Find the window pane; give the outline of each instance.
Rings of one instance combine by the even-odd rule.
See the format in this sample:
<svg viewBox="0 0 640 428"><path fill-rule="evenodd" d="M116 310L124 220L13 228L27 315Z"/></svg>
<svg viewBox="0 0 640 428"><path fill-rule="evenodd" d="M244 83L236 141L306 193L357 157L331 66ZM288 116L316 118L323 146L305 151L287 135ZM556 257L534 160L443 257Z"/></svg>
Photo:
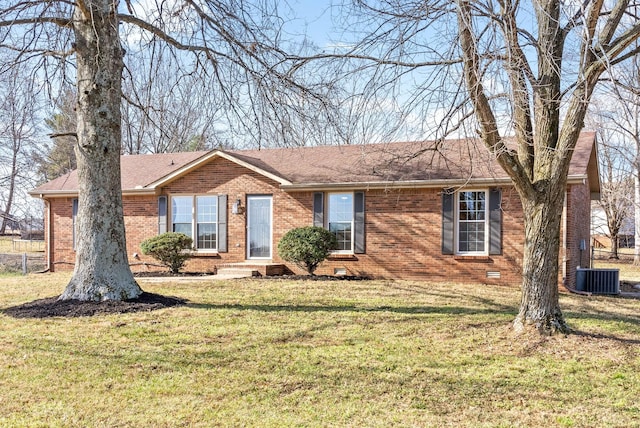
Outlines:
<svg viewBox="0 0 640 428"><path fill-rule="evenodd" d="M351 242L352 231L351 227L351 223L329 223L329 231L335 235L338 242L338 250L350 251L352 247Z"/></svg>
<svg viewBox="0 0 640 428"><path fill-rule="evenodd" d="M198 224L197 245L197 249L217 249L217 243L216 224Z"/></svg>
<svg viewBox="0 0 640 428"><path fill-rule="evenodd" d="M189 196L180 196L171 198L172 206L172 232L182 233L193 238L192 233L192 202L193 198Z"/></svg>
<svg viewBox="0 0 640 428"><path fill-rule="evenodd" d="M180 233L182 233L190 237L191 237L192 232L191 223L174 223L173 226L173 232Z"/></svg>
<svg viewBox="0 0 640 428"><path fill-rule="evenodd" d="M351 222L353 219L353 194L331 194L329 197L329 222Z"/></svg>
<svg viewBox="0 0 640 428"><path fill-rule="evenodd" d="M172 197L172 219L173 223L191 223L192 219L192 197L186 197L183 196L179 197Z"/></svg>
<svg viewBox="0 0 640 428"><path fill-rule="evenodd" d="M197 222L213 222L217 221L217 197L209 196L198 196L197 199Z"/></svg>

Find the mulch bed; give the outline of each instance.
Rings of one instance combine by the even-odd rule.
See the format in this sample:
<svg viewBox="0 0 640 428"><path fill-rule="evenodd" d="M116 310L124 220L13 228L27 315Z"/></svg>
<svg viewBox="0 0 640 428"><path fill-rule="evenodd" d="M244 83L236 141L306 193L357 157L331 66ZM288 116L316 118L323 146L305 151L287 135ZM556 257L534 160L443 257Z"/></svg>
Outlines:
<svg viewBox="0 0 640 428"><path fill-rule="evenodd" d="M7 315L16 318L38 318L61 317L84 317L97 315L116 314L146 311L151 311L174 306L184 305L186 301L182 299L174 297L170 297L152 293L143 292L139 298L125 301L107 301L99 302L72 300L67 300L61 301L56 297L37 300L20 305L4 309L2 312Z"/></svg>
<svg viewBox="0 0 640 428"><path fill-rule="evenodd" d="M148 277L165 277L169 278L173 277L178 278L184 277L188 277L209 276L215 274L211 272L183 272L175 273L168 271L144 271L142 272L133 272L133 277L139 277L143 278Z"/></svg>
<svg viewBox="0 0 640 428"><path fill-rule="evenodd" d="M341 276L323 275L279 275L277 276L262 276L254 277L254 279L282 280L297 280L320 281L359 281L371 279L370 277L363 276L359 276L339 275Z"/></svg>

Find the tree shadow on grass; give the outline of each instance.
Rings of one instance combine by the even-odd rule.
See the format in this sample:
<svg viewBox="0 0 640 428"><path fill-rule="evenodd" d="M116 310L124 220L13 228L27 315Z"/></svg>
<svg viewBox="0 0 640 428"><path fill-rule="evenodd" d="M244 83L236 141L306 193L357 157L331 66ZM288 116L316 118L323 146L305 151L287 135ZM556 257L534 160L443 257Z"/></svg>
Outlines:
<svg viewBox="0 0 640 428"><path fill-rule="evenodd" d="M594 333L573 329L571 334L590 340L609 340L623 344L632 345L640 345L640 339L634 339L622 337L615 336L611 334Z"/></svg>
<svg viewBox="0 0 640 428"><path fill-rule="evenodd" d="M385 312L407 314L433 314L456 315L494 314L502 312L509 314L516 315L512 307L505 311L486 308L487 309L449 306L369 306L343 305L334 306L322 305L280 305L258 304L215 304L187 302L186 306L192 308L210 310L228 310L249 311L272 312L356 312L364 313L373 312Z"/></svg>
<svg viewBox="0 0 640 428"><path fill-rule="evenodd" d="M640 326L640 319L636 317L618 314L614 312L590 309L588 312L578 312L574 310L563 311L565 318L570 319L594 320L613 321L621 322L633 325Z"/></svg>

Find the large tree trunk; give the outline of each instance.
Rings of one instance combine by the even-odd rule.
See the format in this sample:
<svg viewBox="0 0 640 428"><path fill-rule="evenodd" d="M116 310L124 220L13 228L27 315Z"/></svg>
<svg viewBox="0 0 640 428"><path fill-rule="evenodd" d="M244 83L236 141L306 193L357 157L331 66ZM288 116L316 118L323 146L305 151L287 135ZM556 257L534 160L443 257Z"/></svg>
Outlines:
<svg viewBox="0 0 640 428"><path fill-rule="evenodd" d="M634 176L634 244L634 266L640 266L640 170L637 166Z"/></svg>
<svg viewBox="0 0 640 428"><path fill-rule="evenodd" d="M76 41L78 101L77 106L78 121L77 126L78 143L76 149L78 169L79 191L76 237L76 263L73 276L60 299L72 299L102 301L131 299L139 296L142 291L134 279L128 264L122 205L120 169L121 133L121 78L123 67L123 54L118 32L117 0L78 0L74 15L74 26Z"/></svg>
<svg viewBox="0 0 640 428"><path fill-rule="evenodd" d="M542 334L565 333L570 330L565 321L559 305L558 294L559 262L560 235L564 198L564 185L558 185L543 193L538 192L531 200L523 199L525 235L525 242L523 258L523 278L520 310L514 322L515 331L521 331L529 327L534 327Z"/></svg>

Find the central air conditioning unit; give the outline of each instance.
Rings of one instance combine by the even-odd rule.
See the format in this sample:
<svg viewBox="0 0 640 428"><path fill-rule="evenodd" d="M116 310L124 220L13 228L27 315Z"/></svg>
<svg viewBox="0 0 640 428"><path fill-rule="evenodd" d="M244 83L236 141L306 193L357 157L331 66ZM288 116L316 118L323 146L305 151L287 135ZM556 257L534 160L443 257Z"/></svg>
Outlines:
<svg viewBox="0 0 640 428"><path fill-rule="evenodd" d="M597 294L620 294L619 277L619 269L606 269L584 268L577 268L576 277L576 290Z"/></svg>

